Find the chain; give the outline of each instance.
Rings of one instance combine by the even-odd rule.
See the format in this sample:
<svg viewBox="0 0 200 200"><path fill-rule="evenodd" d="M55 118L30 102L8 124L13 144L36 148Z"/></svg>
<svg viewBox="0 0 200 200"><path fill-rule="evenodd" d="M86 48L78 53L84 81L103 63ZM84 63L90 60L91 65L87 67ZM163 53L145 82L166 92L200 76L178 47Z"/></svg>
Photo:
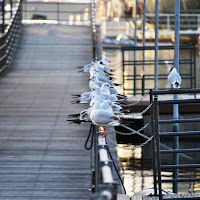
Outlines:
<svg viewBox="0 0 200 200"><path fill-rule="evenodd" d="M149 95L149 92L146 92L139 100L131 104L129 104L122 107L128 107L133 106L139 103L143 100L144 100L145 97Z"/></svg>
<svg viewBox="0 0 200 200"><path fill-rule="evenodd" d="M150 122L148 123L137 131L133 129L130 129L133 131L129 133L125 133L117 131L116 131L110 128L111 131L121 135L131 135L140 133L142 131L149 126ZM127 129L126 126L123 126L123 127Z"/></svg>
<svg viewBox="0 0 200 200"><path fill-rule="evenodd" d="M114 142L107 136L106 137L113 145L119 148L121 148L127 150L132 150L133 151L138 148L142 148L143 147L147 144L153 139L154 135L150 136L152 137L148 137L150 138L148 139L143 143L135 147L121 147L119 146Z"/></svg>

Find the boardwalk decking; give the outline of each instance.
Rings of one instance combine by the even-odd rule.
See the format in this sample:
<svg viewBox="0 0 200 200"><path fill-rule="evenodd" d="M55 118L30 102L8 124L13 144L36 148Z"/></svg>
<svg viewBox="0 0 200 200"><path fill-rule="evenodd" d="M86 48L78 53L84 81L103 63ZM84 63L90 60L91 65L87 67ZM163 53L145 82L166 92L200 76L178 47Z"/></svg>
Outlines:
<svg viewBox="0 0 200 200"><path fill-rule="evenodd" d="M90 193L89 189L91 180L90 163L90 152L84 149L84 143L88 133L89 125L77 125L66 123L67 114L78 113L88 106L84 105L71 104L71 94L79 94L88 90L88 76L83 74L78 74L76 66L89 63L92 59L92 49L90 27L47 25L27 25L23 27L23 33L19 47L12 67L8 74L0 78L0 183L0 200L11 200L43 199L54 200L75 199L82 200L89 199Z"/></svg>

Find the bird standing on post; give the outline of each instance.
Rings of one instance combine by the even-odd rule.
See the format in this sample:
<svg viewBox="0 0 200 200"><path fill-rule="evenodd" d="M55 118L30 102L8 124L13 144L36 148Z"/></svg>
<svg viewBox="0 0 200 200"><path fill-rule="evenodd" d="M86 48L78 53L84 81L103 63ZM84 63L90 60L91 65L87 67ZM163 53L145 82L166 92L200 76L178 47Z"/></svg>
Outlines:
<svg viewBox="0 0 200 200"><path fill-rule="evenodd" d="M172 86L174 90L175 89L179 89L181 84L181 77L179 73L177 71L175 67L174 67L170 70L170 74L168 76L168 80Z"/></svg>

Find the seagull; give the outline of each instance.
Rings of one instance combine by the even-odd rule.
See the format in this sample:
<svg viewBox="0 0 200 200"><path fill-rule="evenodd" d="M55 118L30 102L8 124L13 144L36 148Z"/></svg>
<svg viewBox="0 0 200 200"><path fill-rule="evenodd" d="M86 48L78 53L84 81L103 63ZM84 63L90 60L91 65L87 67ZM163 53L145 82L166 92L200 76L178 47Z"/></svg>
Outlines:
<svg viewBox="0 0 200 200"><path fill-rule="evenodd" d="M104 131L103 132L103 136L101 137L105 137L106 129L106 127L111 126L119 126L120 124L120 118L116 116L110 108L110 101L107 101L103 102L103 106L99 101L96 101L91 112L90 117L93 123L94 124L98 126L102 126Z"/></svg>
<svg viewBox="0 0 200 200"><path fill-rule="evenodd" d="M168 76L168 81L169 81L173 88L174 89L179 89L181 84L181 77L179 73L177 71L175 67L173 67L170 72Z"/></svg>
<svg viewBox="0 0 200 200"><path fill-rule="evenodd" d="M103 81L99 81L98 77L96 75L92 75L89 79L89 86L91 90L93 90L96 84L97 85L100 87L101 87L101 86L104 82Z"/></svg>

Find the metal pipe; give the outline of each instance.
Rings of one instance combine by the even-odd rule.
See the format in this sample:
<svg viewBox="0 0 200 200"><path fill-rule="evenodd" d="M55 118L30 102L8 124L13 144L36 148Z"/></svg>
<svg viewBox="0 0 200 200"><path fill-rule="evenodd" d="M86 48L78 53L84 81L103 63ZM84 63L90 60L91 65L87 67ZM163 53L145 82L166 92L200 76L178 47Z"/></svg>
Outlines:
<svg viewBox="0 0 200 200"><path fill-rule="evenodd" d="M159 106L161 104L177 104L192 103L199 103L200 101L200 99L179 99L177 100L166 100L158 101Z"/></svg>
<svg viewBox="0 0 200 200"><path fill-rule="evenodd" d="M181 123L196 122L200 122L200 118L194 118L190 119L181 119L173 120L175 119L169 120L159 120L159 124L174 123Z"/></svg>
<svg viewBox="0 0 200 200"><path fill-rule="evenodd" d="M180 165L161 165L161 168L164 169L170 169L185 168L199 168L200 166L200 164L180 164L182 165L178 164Z"/></svg>
<svg viewBox="0 0 200 200"><path fill-rule="evenodd" d="M2 0L2 33L4 33L5 29L5 0Z"/></svg>
<svg viewBox="0 0 200 200"><path fill-rule="evenodd" d="M175 39L174 56L174 66L178 72L179 70L179 35L180 17L180 0L176 0L175 3ZM173 104L173 119L178 119L179 113L179 111L178 104ZM179 138L178 136L174 136L173 139L173 149L178 149L179 147ZM179 155L174 153L173 156L173 163L174 165L178 165L179 163ZM173 192L176 193L178 192L178 186L177 182L174 182L173 185ZM173 131L178 133L179 129L178 123L174 123L173 126ZM176 170L173 170L173 179L177 179L178 177L178 169L174 169ZM178 99L178 95L176 93L174 96L174 100L176 100Z"/></svg>
<svg viewBox="0 0 200 200"><path fill-rule="evenodd" d="M155 81L154 86L155 90L158 90L158 31L159 15L159 0L156 0L155 7Z"/></svg>
<svg viewBox="0 0 200 200"><path fill-rule="evenodd" d="M13 11L13 0L10 0L10 11L11 17L12 19Z"/></svg>
<svg viewBox="0 0 200 200"><path fill-rule="evenodd" d="M155 95L171 94L181 94L190 93L191 94L196 93L200 93L200 89L181 89L177 90L174 90L170 91L162 90L152 91L152 94Z"/></svg>
<svg viewBox="0 0 200 200"><path fill-rule="evenodd" d="M164 153L180 153L185 152L185 153L189 152L187 153L192 152L200 152L200 148L196 148L192 149L181 149L167 150L162 150L159 152Z"/></svg>
<svg viewBox="0 0 200 200"><path fill-rule="evenodd" d="M153 170L154 186L154 195L157 195L157 186L156 177L157 173L156 160L156 153L155 138L154 123L153 109L153 105L150 110L151 124L151 132L153 136L154 134L154 138L153 138L151 143L152 145L152 152L153 150L152 159L152 166ZM153 100L152 89L150 89L150 103L153 103Z"/></svg>
<svg viewBox="0 0 200 200"><path fill-rule="evenodd" d="M134 38L134 46L138 45L137 44L137 12L138 0L135 0L135 23ZM136 50L134 50L134 61L136 61ZM134 76L137 74L135 74L136 72L136 67L134 63ZM136 88L136 81L134 77L134 89ZM134 95L136 95L135 90L134 91Z"/></svg>
<svg viewBox="0 0 200 200"><path fill-rule="evenodd" d="M200 181L200 178L183 178L179 179L166 179L161 181L166 183L170 182L189 182L196 181Z"/></svg>
<svg viewBox="0 0 200 200"><path fill-rule="evenodd" d="M146 0L143 0L143 47L145 47L146 43L145 31L146 19ZM143 50L143 68L142 83L142 96L144 95L145 85L145 63L144 65L145 61L145 50Z"/></svg>
<svg viewBox="0 0 200 200"><path fill-rule="evenodd" d="M185 132L164 132L158 134L161 136L185 136L196 135L200 135L200 131L189 131Z"/></svg>
<svg viewBox="0 0 200 200"><path fill-rule="evenodd" d="M159 118L159 112L158 108L157 97L154 97L154 114L155 126L155 130L156 146L156 154L157 168L158 184L159 188L158 186L159 192L159 200L162 200L162 192L161 175L161 166L160 149L160 143L159 130L159 126L158 122Z"/></svg>

